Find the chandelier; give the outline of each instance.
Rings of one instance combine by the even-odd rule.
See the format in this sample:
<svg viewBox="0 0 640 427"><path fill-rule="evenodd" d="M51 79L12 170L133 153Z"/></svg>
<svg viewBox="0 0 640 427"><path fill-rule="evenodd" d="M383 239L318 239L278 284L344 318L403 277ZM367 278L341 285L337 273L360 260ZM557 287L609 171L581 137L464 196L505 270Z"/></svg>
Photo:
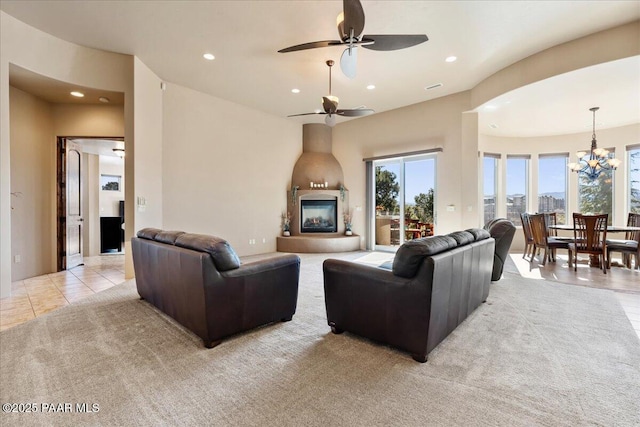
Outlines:
<svg viewBox="0 0 640 427"><path fill-rule="evenodd" d="M582 151L577 152L578 162L576 163L569 163L568 168L572 171L583 174L591 180L597 179L603 171L612 170L616 170L621 162L619 159L613 158L609 158L609 151L605 149L597 147L597 144L595 130L595 114L599 107L593 107L589 110L593 112L593 130L590 153L588 159L584 159L588 152Z"/></svg>

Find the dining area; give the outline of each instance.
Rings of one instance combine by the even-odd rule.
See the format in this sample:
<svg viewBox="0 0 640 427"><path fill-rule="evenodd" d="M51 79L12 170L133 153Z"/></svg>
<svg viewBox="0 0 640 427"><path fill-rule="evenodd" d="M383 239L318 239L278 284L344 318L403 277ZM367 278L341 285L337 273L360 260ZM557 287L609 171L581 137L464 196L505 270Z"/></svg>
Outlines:
<svg viewBox="0 0 640 427"><path fill-rule="evenodd" d="M569 270L578 271L578 264L588 263L590 267L598 268L604 274L613 267L617 268L622 267L633 271L640 270L640 213L629 213L627 223L622 225L614 225L609 223L609 216L605 214L591 214L575 213L563 224L559 224L556 212L546 213L521 213L520 215L525 244L522 258L532 263L538 262L543 266L557 261L557 253L558 249L567 251Z"/></svg>

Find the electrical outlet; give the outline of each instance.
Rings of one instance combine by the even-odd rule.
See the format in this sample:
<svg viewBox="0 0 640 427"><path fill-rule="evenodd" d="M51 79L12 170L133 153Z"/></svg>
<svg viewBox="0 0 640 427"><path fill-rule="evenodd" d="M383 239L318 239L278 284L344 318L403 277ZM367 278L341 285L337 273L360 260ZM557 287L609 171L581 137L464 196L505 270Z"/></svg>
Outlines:
<svg viewBox="0 0 640 427"><path fill-rule="evenodd" d="M263 237L262 242L262 243L266 243L266 238Z"/></svg>
<svg viewBox="0 0 640 427"><path fill-rule="evenodd" d="M15 255L14 260L15 263L20 263L21 261L21 256L19 255Z"/></svg>

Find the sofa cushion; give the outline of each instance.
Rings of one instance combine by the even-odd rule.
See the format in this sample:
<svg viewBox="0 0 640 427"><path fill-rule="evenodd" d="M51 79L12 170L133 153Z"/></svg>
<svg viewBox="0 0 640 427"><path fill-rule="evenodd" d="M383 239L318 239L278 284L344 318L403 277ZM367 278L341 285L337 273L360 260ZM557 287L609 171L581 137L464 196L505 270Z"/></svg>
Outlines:
<svg viewBox="0 0 640 427"><path fill-rule="evenodd" d="M163 231L161 229L153 228L146 228L139 230L136 237L146 239L150 240L154 240L157 234L158 234Z"/></svg>
<svg viewBox="0 0 640 427"><path fill-rule="evenodd" d="M491 237L491 235L488 230L490 229L472 228L465 230L470 233L474 236L476 242L477 241L478 241L486 239Z"/></svg>
<svg viewBox="0 0 640 427"><path fill-rule="evenodd" d="M173 245L178 237L183 234L185 234L185 232L181 231L161 231L155 236L154 240L162 243L171 244Z"/></svg>
<svg viewBox="0 0 640 427"><path fill-rule="evenodd" d="M456 247L457 243L453 237L449 236L433 236L425 238L411 240L403 244L396 253L392 267L392 271L394 275L407 278L411 278L415 276L423 260L427 256L434 255Z"/></svg>
<svg viewBox="0 0 640 427"><path fill-rule="evenodd" d="M474 235L469 232L465 231L457 231L449 234L449 236L453 238L457 242L457 246L462 246L466 245L475 241Z"/></svg>
<svg viewBox="0 0 640 427"><path fill-rule="evenodd" d="M209 253L218 271L226 271L236 269L240 267L240 261L237 255L226 240L214 236L189 233L184 233L177 238L175 245L181 247Z"/></svg>

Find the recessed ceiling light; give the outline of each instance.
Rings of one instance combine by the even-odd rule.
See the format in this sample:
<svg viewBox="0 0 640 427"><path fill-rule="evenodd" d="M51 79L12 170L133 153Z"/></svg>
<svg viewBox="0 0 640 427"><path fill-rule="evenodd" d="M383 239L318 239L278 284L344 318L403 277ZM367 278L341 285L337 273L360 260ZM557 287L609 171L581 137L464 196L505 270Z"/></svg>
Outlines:
<svg viewBox="0 0 640 427"><path fill-rule="evenodd" d="M494 129L497 129L498 127L499 126L494 123L491 123L489 126Z"/></svg>
<svg viewBox="0 0 640 427"><path fill-rule="evenodd" d="M450 63L451 62L455 62L457 59L457 57L455 56L448 56L445 60L445 61Z"/></svg>
<svg viewBox="0 0 640 427"><path fill-rule="evenodd" d="M295 94L301 93L300 92L300 90L296 88L295 88L290 91Z"/></svg>
<svg viewBox="0 0 640 427"><path fill-rule="evenodd" d="M102 96L104 97L99 97L99 101L103 103L109 103L110 101L110 99L106 97Z"/></svg>
<svg viewBox="0 0 640 427"><path fill-rule="evenodd" d="M204 59L210 60L214 60L215 58L215 56L213 54L209 53L205 53L203 56Z"/></svg>
<svg viewBox="0 0 640 427"><path fill-rule="evenodd" d="M84 94L81 92L77 91L74 91L70 92L71 95L75 97L84 97Z"/></svg>
<svg viewBox="0 0 640 427"><path fill-rule="evenodd" d="M376 88L376 86L372 84L371 84L366 87L368 90L372 90Z"/></svg>
<svg viewBox="0 0 640 427"><path fill-rule="evenodd" d="M487 110L495 110L497 107L494 105L486 105L484 108Z"/></svg>
<svg viewBox="0 0 640 427"><path fill-rule="evenodd" d="M425 87L425 90L430 90L438 88L443 86L443 84L441 83L438 83Z"/></svg>

